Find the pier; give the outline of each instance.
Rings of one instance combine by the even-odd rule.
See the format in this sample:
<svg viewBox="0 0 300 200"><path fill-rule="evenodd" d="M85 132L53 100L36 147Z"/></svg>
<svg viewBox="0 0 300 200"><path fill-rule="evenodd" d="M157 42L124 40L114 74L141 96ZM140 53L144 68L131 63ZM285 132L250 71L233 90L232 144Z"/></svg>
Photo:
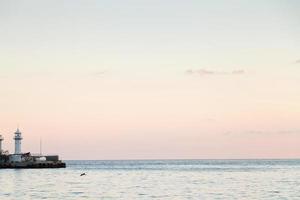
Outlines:
<svg viewBox="0 0 300 200"><path fill-rule="evenodd" d="M22 153L21 146L21 142L23 138L21 133L18 128L17 131L13 134L15 134L14 138L15 142L15 153L13 154L9 154L8 151L3 151L2 148L2 143L4 139L1 134L0 137L0 169L7 168L5 169L12 168L65 168L66 164L60 160L58 155L42 155L41 153L36 155L29 152L25 153Z"/></svg>

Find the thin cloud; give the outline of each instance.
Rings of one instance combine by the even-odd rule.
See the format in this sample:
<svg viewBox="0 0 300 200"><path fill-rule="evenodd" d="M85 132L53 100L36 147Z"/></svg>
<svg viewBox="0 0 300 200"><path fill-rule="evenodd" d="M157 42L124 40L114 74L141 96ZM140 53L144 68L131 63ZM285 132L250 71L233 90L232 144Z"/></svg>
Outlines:
<svg viewBox="0 0 300 200"><path fill-rule="evenodd" d="M278 134L300 134L300 130L299 129L297 130L284 130L276 131L273 133Z"/></svg>
<svg viewBox="0 0 300 200"><path fill-rule="evenodd" d="M232 74L236 74L237 75L241 74L245 74L245 71L243 70L234 70L230 73Z"/></svg>
<svg viewBox="0 0 300 200"><path fill-rule="evenodd" d="M202 121L205 122L215 122L218 121L214 118L203 118Z"/></svg>
<svg viewBox="0 0 300 200"><path fill-rule="evenodd" d="M274 134L285 135L296 134L300 134L300 130L298 129L292 129L288 130L282 130L266 131L256 131L258 132L253 131L252 133L261 134Z"/></svg>
<svg viewBox="0 0 300 200"><path fill-rule="evenodd" d="M300 134L300 129L291 129L289 130L257 130L251 130L239 132L236 132L228 131L223 134L228 135L289 135Z"/></svg>
<svg viewBox="0 0 300 200"><path fill-rule="evenodd" d="M186 74L193 75L207 76L216 75L241 75L246 73L245 70L240 70L224 71L218 71L202 69L195 70L191 69L190 69L186 71Z"/></svg>
<svg viewBox="0 0 300 200"><path fill-rule="evenodd" d="M108 71L107 70L103 70L101 71L97 71L91 74L94 76L97 77L101 77L105 75Z"/></svg>
<svg viewBox="0 0 300 200"><path fill-rule="evenodd" d="M214 71L204 69L194 70L190 69L186 71L188 74L192 74L205 75L213 75L217 73Z"/></svg>
<svg viewBox="0 0 300 200"><path fill-rule="evenodd" d="M300 59L299 59L295 61L295 64L300 64Z"/></svg>

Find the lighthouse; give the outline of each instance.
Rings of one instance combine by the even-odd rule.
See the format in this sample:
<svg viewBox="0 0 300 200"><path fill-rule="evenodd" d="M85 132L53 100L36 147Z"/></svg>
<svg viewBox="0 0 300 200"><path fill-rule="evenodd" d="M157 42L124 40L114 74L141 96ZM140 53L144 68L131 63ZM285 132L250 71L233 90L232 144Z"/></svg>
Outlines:
<svg viewBox="0 0 300 200"><path fill-rule="evenodd" d="M1 136L3 135L0 135L0 154L1 154L3 150L2 149L2 141L5 139Z"/></svg>
<svg viewBox="0 0 300 200"><path fill-rule="evenodd" d="M18 128L15 133L14 139L15 141L15 154L21 154L21 140L23 139L21 135L21 133Z"/></svg>

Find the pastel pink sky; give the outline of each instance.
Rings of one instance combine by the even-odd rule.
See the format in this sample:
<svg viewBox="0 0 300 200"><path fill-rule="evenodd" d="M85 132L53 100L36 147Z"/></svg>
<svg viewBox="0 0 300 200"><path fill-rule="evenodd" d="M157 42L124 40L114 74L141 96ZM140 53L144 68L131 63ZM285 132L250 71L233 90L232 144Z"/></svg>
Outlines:
<svg viewBox="0 0 300 200"><path fill-rule="evenodd" d="M34 1L22 2L0 1L0 61L0 133L5 137L3 148L13 151L13 134L19 124L23 137L23 151L39 152L39 141L42 137L44 153L57 153L64 159L115 159L204 158L300 158L300 39L300 5L298 1L256 1L246 2L226 1L218 3L183 1L105 1L77 1Z"/></svg>

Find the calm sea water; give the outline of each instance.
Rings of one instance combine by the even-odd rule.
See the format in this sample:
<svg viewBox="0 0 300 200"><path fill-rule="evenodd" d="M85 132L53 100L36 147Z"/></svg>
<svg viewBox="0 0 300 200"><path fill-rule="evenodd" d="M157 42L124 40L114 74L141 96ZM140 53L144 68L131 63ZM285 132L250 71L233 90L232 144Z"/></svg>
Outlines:
<svg viewBox="0 0 300 200"><path fill-rule="evenodd" d="M277 199L300 199L300 160L151 160L141 161L67 161L67 169L4 169L0 170L0 200L29 200L52 199L66 200L83 199L168 199L174 200L179 199ZM84 171L88 175L80 176Z"/></svg>

